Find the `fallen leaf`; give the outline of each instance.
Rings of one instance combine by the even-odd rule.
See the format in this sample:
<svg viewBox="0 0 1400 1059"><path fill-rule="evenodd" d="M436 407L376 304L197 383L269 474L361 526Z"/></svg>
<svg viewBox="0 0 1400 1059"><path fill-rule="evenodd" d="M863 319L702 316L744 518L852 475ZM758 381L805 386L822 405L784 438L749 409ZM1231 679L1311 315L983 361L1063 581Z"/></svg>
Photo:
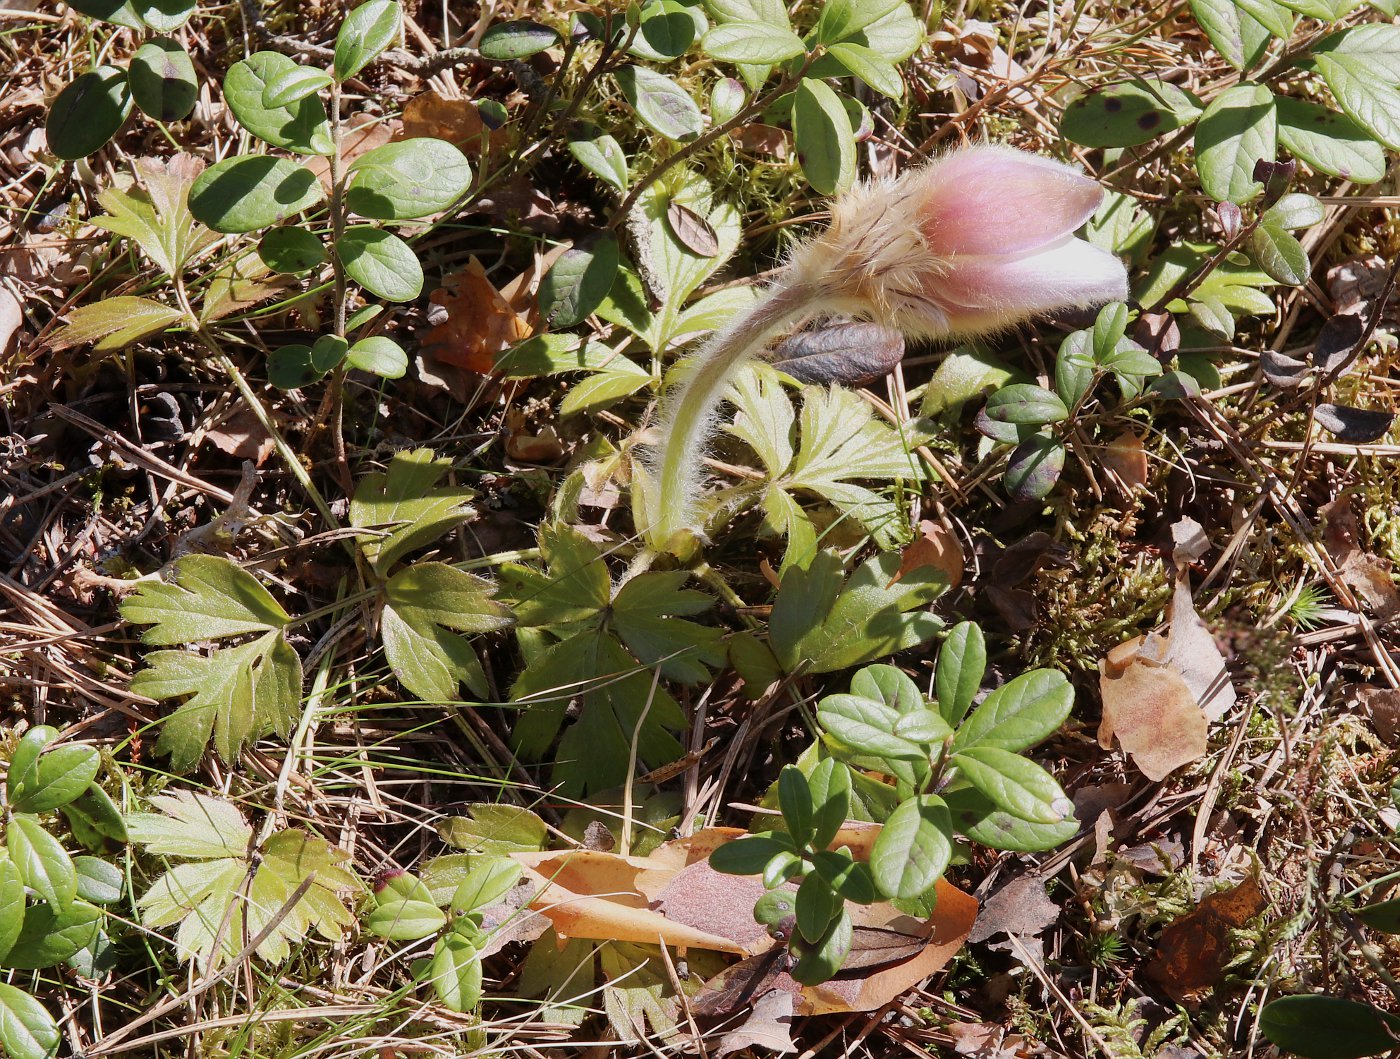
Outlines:
<svg viewBox="0 0 1400 1059"><path fill-rule="evenodd" d="M1177 768L1203 757L1208 747L1208 722L1183 677L1163 664L1134 656L1117 671L1106 658L1100 665L1100 689L1104 708L1098 735L1100 746L1110 750L1115 738L1140 771L1150 779L1158 782Z"/></svg>
<svg viewBox="0 0 1400 1059"><path fill-rule="evenodd" d="M1179 1001L1218 984L1231 957L1230 931L1238 929L1267 908L1268 902L1255 877L1250 876L1233 888L1214 892L1206 897L1195 911L1176 920L1165 928L1153 958L1146 967L1146 973L1172 997Z"/></svg>
<svg viewBox="0 0 1400 1059"><path fill-rule="evenodd" d="M1048 897L1043 879L1034 875L1024 875L1002 887L989 897L980 912L969 937L969 942L982 942L1000 933L1022 937L1035 936L1056 921L1060 913L1060 907Z"/></svg>
<svg viewBox="0 0 1400 1059"><path fill-rule="evenodd" d="M791 1033L794 1011L794 999L792 994L781 990L773 990L758 996L745 1020L738 1026L726 1032L719 1040L713 1053L717 1058L745 1048L758 1048L778 1054L790 1053L797 1050L792 1040Z"/></svg>
<svg viewBox="0 0 1400 1059"><path fill-rule="evenodd" d="M1382 410L1357 408L1329 403L1316 405L1314 412L1315 421L1326 430L1343 442L1356 444L1372 442L1385 435L1390 429L1396 417L1394 413Z"/></svg>
<svg viewBox="0 0 1400 1059"><path fill-rule="evenodd" d="M1132 430L1125 430L1110 441L1104 449L1104 461L1123 484L1129 493L1147 486L1148 462L1142 438Z"/></svg>
<svg viewBox="0 0 1400 1059"><path fill-rule="evenodd" d="M896 583L913 571L931 567L942 573L948 581L950 589L957 587L961 582L964 571L964 563L962 550L953 531L941 523L930 520L922 520L919 524L917 537L902 550L900 567L890 584Z"/></svg>
<svg viewBox="0 0 1400 1059"><path fill-rule="evenodd" d="M822 385L833 383L861 385L887 375L903 357L905 346L903 336L898 332L873 322L846 322L799 332L783 340L765 357L773 366L801 382Z"/></svg>
<svg viewBox="0 0 1400 1059"><path fill-rule="evenodd" d="M341 159L342 169L367 152L400 138L400 124L396 119L378 120L367 114L360 114L350 120L348 129L342 133L341 148ZM331 191L331 159L327 156L314 156L305 161L305 166L315 174L327 191Z"/></svg>
<svg viewBox="0 0 1400 1059"><path fill-rule="evenodd" d="M419 137L433 137L451 142L468 155L480 155L486 126L475 103L466 97L451 98L431 90L411 99L403 106L402 127L393 137L396 141ZM506 147L509 142L509 133L503 129L489 132L486 139L492 150Z"/></svg>
<svg viewBox="0 0 1400 1059"><path fill-rule="evenodd" d="M537 433L527 433L526 428L526 417L519 409L512 407L507 410L503 429L505 434L505 450L510 459L526 463L543 464L557 463L566 453L565 445L552 425L546 425Z"/></svg>
<svg viewBox="0 0 1400 1059"><path fill-rule="evenodd" d="M1323 325L1315 341L1312 357L1313 365L1325 375L1329 375L1347 363L1365 331L1365 325L1361 317L1353 314L1341 314L1330 317Z"/></svg>
<svg viewBox="0 0 1400 1059"><path fill-rule="evenodd" d="M1299 360L1277 351L1267 350L1260 354L1260 367L1265 377L1273 386L1284 389L1292 389L1303 384L1313 369L1307 362Z"/></svg>
<svg viewBox="0 0 1400 1059"><path fill-rule="evenodd" d="M713 227L707 219L679 202L673 201L668 205L665 215L667 227L678 242L698 256L712 258L719 254L720 248L718 237Z"/></svg>
<svg viewBox="0 0 1400 1059"><path fill-rule="evenodd" d="M0 355L4 354L8 349L12 340L18 332L23 323L23 314L20 300L6 287L0 284Z"/></svg>
<svg viewBox="0 0 1400 1059"><path fill-rule="evenodd" d="M1340 577L1354 591L1377 618L1387 620L1400 613L1400 591L1394 583L1389 562L1366 551L1361 545L1362 535L1349 497L1343 495L1318 509L1324 524L1323 542L1329 554L1337 566Z"/></svg>
<svg viewBox="0 0 1400 1059"><path fill-rule="evenodd" d="M1392 747L1400 745L1400 691L1367 685L1352 685L1346 689L1349 696L1361 709L1382 741Z"/></svg>
<svg viewBox="0 0 1400 1059"><path fill-rule="evenodd" d="M251 409L243 408L204 433L205 440L228 455L241 459L253 460L256 466L261 466L274 449L274 442Z"/></svg>
<svg viewBox="0 0 1400 1059"><path fill-rule="evenodd" d="M1209 550L1209 541L1199 523L1192 518L1183 517L1171 526L1171 533L1173 542L1172 561L1179 571L1200 558Z"/></svg>
<svg viewBox="0 0 1400 1059"><path fill-rule="evenodd" d="M493 285L478 260L472 256L465 267L446 279L443 286L430 294L430 301L445 311L445 318L426 333L422 345L423 354L448 364L486 375L492 372L496 355L530 335L532 329Z"/></svg>
<svg viewBox="0 0 1400 1059"><path fill-rule="evenodd" d="M757 123L743 125L731 131L730 136L742 150L750 154L767 156L779 161L786 160L790 152L790 138L786 131L778 127Z"/></svg>
<svg viewBox="0 0 1400 1059"><path fill-rule="evenodd" d="M1160 660L1182 676L1209 722L1219 720L1235 703L1236 695L1222 654L1213 635L1195 610L1186 578L1182 575L1176 583L1165 650Z"/></svg>

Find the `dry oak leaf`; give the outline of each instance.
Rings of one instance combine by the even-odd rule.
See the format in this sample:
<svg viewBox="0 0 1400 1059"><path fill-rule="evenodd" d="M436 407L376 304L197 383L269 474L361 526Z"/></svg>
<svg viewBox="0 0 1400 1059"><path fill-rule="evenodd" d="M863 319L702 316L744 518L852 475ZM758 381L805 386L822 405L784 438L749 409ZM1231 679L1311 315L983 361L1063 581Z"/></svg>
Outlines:
<svg viewBox="0 0 1400 1059"><path fill-rule="evenodd" d="M1247 921L1265 910L1269 902L1252 874L1232 889L1217 891L1205 897L1196 910L1176 920L1165 928L1153 958L1147 965L1146 972L1169 995L1178 1001L1218 984L1231 957L1230 931L1243 927Z"/></svg>
<svg viewBox="0 0 1400 1059"><path fill-rule="evenodd" d="M531 332L529 325L511 306L491 282L479 261L471 256L466 267L446 279L443 286L430 295L430 301L445 311L445 319L427 332L422 345L423 354L445 363L484 375L493 372L496 355L528 336Z"/></svg>
<svg viewBox="0 0 1400 1059"><path fill-rule="evenodd" d="M749 957L713 978L696 998L695 1009L717 1015L735 1009L722 1003L745 993L734 982L753 976L759 962L776 970L775 943L752 919L753 904L764 889L759 878L722 875L709 867L708 857L715 848L747 834L739 828L712 828L662 845L646 858L585 850L511 854L536 890L528 906L548 919L559 937L699 948ZM962 947L975 919L977 902L950 884L939 881L935 914L926 921L903 915L888 904L849 907L858 940L864 937L866 946L856 945L844 971L820 986L801 987L783 971L768 976L740 1002L747 1004L776 989L793 994L795 1015L875 1010L938 971ZM858 859L867 859L880 825L847 824L833 840L833 849L845 844Z"/></svg>

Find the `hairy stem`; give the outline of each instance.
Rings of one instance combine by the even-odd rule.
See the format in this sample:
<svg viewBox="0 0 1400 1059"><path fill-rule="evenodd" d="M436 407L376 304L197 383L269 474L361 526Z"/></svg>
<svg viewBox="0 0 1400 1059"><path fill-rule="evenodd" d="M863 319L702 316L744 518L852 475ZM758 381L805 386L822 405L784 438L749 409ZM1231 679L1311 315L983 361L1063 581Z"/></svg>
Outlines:
<svg viewBox="0 0 1400 1059"><path fill-rule="evenodd" d="M652 481L646 495L646 537L653 548L664 549L675 534L683 530L699 531L696 516L696 496L701 484L701 465L713 414L736 367L760 352L777 332L810 311L818 292L805 284L779 285L753 308L730 323L692 357L690 374L670 399L661 428L662 437L652 469Z"/></svg>

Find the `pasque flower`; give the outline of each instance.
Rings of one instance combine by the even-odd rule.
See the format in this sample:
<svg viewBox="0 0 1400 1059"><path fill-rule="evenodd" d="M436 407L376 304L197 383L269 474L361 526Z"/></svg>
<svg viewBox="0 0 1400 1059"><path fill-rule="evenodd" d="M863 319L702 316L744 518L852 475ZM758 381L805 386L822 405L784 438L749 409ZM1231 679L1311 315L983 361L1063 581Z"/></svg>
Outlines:
<svg viewBox="0 0 1400 1059"><path fill-rule="evenodd" d="M677 547L676 533L698 533L694 499L700 485L700 463L713 416L733 368L764 350L778 333L817 316L846 316L874 320L912 337L946 339L998 331L1045 312L1068 307L1087 307L1127 297L1127 276L1120 259L1072 235L1093 213L1103 196L1098 183L1068 165L1008 147L983 145L952 152L898 177L860 185L832 202L830 227L794 251L786 268L761 301L713 336L693 357L687 380L675 389L666 407L657 453L642 481L644 530L653 548Z"/></svg>

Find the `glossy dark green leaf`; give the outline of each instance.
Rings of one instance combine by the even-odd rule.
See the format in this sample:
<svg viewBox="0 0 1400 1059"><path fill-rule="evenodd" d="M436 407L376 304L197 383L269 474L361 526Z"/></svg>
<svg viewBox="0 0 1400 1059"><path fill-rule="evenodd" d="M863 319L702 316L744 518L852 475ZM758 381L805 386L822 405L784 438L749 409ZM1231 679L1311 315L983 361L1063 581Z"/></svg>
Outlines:
<svg viewBox="0 0 1400 1059"><path fill-rule="evenodd" d="M240 124L256 137L276 147L304 154L328 155L334 152L330 128L324 105L316 95L306 96L287 106L270 106L264 101L267 87L280 81L300 67L292 58L275 52L259 51L230 67L223 84L225 98ZM372 0L389 4L393 0Z"/></svg>
<svg viewBox="0 0 1400 1059"><path fill-rule="evenodd" d="M838 694L825 697L818 705L818 718L823 728L845 747L859 754L865 754L893 761L905 760L916 761L926 757L925 747L894 734L900 716L894 709L882 703L853 694Z"/></svg>
<svg viewBox="0 0 1400 1059"><path fill-rule="evenodd" d="M406 374L408 363L407 354L397 342L385 336L373 336L357 341L349 350L346 359L350 366L391 380L401 378Z"/></svg>
<svg viewBox="0 0 1400 1059"><path fill-rule="evenodd" d="M826 82L805 77L795 92L792 122L798 159L808 183L821 194L832 195L850 188L855 181L857 166L856 142L850 119L840 97Z"/></svg>
<svg viewBox="0 0 1400 1059"><path fill-rule="evenodd" d="M931 888L944 873L952 853L951 818L943 800L935 795L926 795L904 801L885 822L872 848L869 864L876 886L889 898L916 898Z"/></svg>
<svg viewBox="0 0 1400 1059"><path fill-rule="evenodd" d="M794 852L794 846L785 834L772 832L760 832L752 835L743 836L720 846L712 852L709 863L714 870L725 874L746 875L759 875L772 858L781 854Z"/></svg>
<svg viewBox="0 0 1400 1059"><path fill-rule="evenodd" d="M1245 12L1231 0L1190 0L1190 7L1196 19L1212 43L1231 66L1242 71L1256 64L1267 51L1272 35L1260 22ZM1258 0L1260 4L1271 0Z"/></svg>
<svg viewBox="0 0 1400 1059"><path fill-rule="evenodd" d="M1365 184L1377 182L1385 173L1385 150L1367 131L1346 115L1311 102L1280 95L1276 100L1279 142L1287 151L1320 172Z"/></svg>
<svg viewBox="0 0 1400 1059"><path fill-rule="evenodd" d="M938 654L935 667L935 692L940 712L947 724L955 728L962 722L980 689L986 666L986 650L983 632L975 622L963 621L951 629Z"/></svg>
<svg viewBox="0 0 1400 1059"><path fill-rule="evenodd" d="M343 82L356 75L369 63L381 55L399 36L402 23L402 10L397 0L367 0L348 15L337 34L333 64L336 79Z"/></svg>
<svg viewBox="0 0 1400 1059"><path fill-rule="evenodd" d="M147 28L137 13L132 0L73 0L68 6L88 17L110 22L127 28L143 31Z"/></svg>
<svg viewBox="0 0 1400 1059"><path fill-rule="evenodd" d="M811 860L817 872L835 892L845 899L864 905L872 904L878 895L867 863L855 860L846 852L823 851L818 853Z"/></svg>
<svg viewBox="0 0 1400 1059"><path fill-rule="evenodd" d="M62 160L75 160L93 153L112 139L130 114L132 102L126 71L110 66L101 66L80 75L60 92L50 107L45 128L49 149Z"/></svg>
<svg viewBox="0 0 1400 1059"><path fill-rule="evenodd" d="M1275 223L1267 214L1264 221L1255 228L1247 241L1252 257L1261 269L1277 282L1292 286L1300 286L1306 282L1311 271L1311 266L1306 252L1299 240L1281 225Z"/></svg>
<svg viewBox="0 0 1400 1059"><path fill-rule="evenodd" d="M778 927L786 920L795 916L796 910L795 892L788 890L780 890L774 889L758 898L754 905L753 914L755 922L768 927Z"/></svg>
<svg viewBox="0 0 1400 1059"><path fill-rule="evenodd" d="M127 840L125 825L120 811L106 792L96 785L91 786L73 802L61 807L61 811L69 823L77 840L89 849L99 850L109 841L123 843Z"/></svg>
<svg viewBox="0 0 1400 1059"><path fill-rule="evenodd" d="M704 123L699 108L689 94L674 81L662 74L644 67L633 65L622 67L614 75L623 95L641 120L654 131L670 140L681 141L693 139L703 131Z"/></svg>
<svg viewBox="0 0 1400 1059"><path fill-rule="evenodd" d="M49 904L31 904L26 910L22 929L6 959L6 966L23 969L40 969L54 966L67 960L96 941L104 915L100 909L84 901L75 900L58 913Z"/></svg>
<svg viewBox="0 0 1400 1059"><path fill-rule="evenodd" d="M789 972L794 981L805 984L815 984L828 980L840 971L851 948L853 937L853 926L849 916L843 907L820 940L809 947L804 946L796 963Z"/></svg>
<svg viewBox="0 0 1400 1059"><path fill-rule="evenodd" d="M7 853L0 851L0 966L5 965L5 958L19 936L23 924L26 902L26 892L20 873Z"/></svg>
<svg viewBox="0 0 1400 1059"><path fill-rule="evenodd" d="M194 13L197 7L195 0L131 0L138 15L146 26L158 33L170 34L175 32L187 23Z"/></svg>
<svg viewBox="0 0 1400 1059"><path fill-rule="evenodd" d="M722 23L706 33L701 43L702 50L713 58L728 62L765 65L780 63L805 53L806 49L801 38L790 29L783 29L766 22L739 20Z"/></svg>
<svg viewBox="0 0 1400 1059"><path fill-rule="evenodd" d="M821 7L821 13L815 28L816 37L821 43L831 45L850 38L890 15L898 8L906 6L902 0L827 0Z"/></svg>
<svg viewBox="0 0 1400 1059"><path fill-rule="evenodd" d="M765 865L761 876L763 884L766 889L774 889L800 874L803 868L802 858L797 854L784 852L776 855Z"/></svg>
<svg viewBox="0 0 1400 1059"><path fill-rule="evenodd" d="M1071 819L1055 824L1043 824L1024 820L1003 811L979 791L971 786L945 790L944 795L956 830L972 841L992 849L1026 852L1033 852L1053 849L1075 837L1079 830L1078 821Z"/></svg>
<svg viewBox="0 0 1400 1059"><path fill-rule="evenodd" d="M499 61L506 61L523 59L552 47L561 41L558 32L550 27L531 20L515 20L494 24L483 34L479 46L479 51L483 57Z"/></svg>
<svg viewBox="0 0 1400 1059"><path fill-rule="evenodd" d="M75 744L69 744L46 752L39 757L32 784L26 783L17 796L11 800L11 809L23 813L41 813L56 809L71 802L86 791L99 770L101 760L98 751L92 747Z"/></svg>
<svg viewBox="0 0 1400 1059"><path fill-rule="evenodd" d="M54 909L66 909L74 901L77 886L76 873L72 860L58 841L48 832L37 818L24 814L16 814L9 821L6 832L6 844L10 857L26 886L37 893Z"/></svg>
<svg viewBox="0 0 1400 1059"><path fill-rule="evenodd" d="M1018 383L1002 387L987 400L986 416L994 422L1020 426L1038 426L1060 422L1068 417L1069 411L1064 402L1052 391L1033 384Z"/></svg>
<svg viewBox="0 0 1400 1059"><path fill-rule="evenodd" d="M950 759L966 780L985 795L1000 809L1028 822L1050 825L1059 824L1072 816L1073 806L1052 776L1037 764L1017 754L994 747L980 746L956 753Z"/></svg>
<svg viewBox="0 0 1400 1059"><path fill-rule="evenodd" d="M270 230L259 240L258 251L260 259L273 271L286 274L302 274L326 262L328 258L322 239L307 228L285 225Z"/></svg>
<svg viewBox="0 0 1400 1059"><path fill-rule="evenodd" d="M656 62L667 62L683 56L708 26L708 21L697 6L688 6L676 0L651 0L642 7L628 54Z"/></svg>
<svg viewBox="0 0 1400 1059"><path fill-rule="evenodd" d="M1057 439L1038 434L1024 440L1010 453L1003 479L1008 497L1018 502L1028 502L1044 498L1053 490L1063 471L1066 458L1065 445Z"/></svg>
<svg viewBox="0 0 1400 1059"><path fill-rule="evenodd" d="M80 856L73 859L77 877L77 897L94 905L110 905L121 901L125 891L125 878L120 869L110 862L93 856Z"/></svg>
<svg viewBox="0 0 1400 1059"><path fill-rule="evenodd" d="M310 350L310 359L313 369L323 375L340 366L344 360L349 348L347 341L342 337L334 335L324 335L317 338L312 344Z"/></svg>
<svg viewBox="0 0 1400 1059"><path fill-rule="evenodd" d="M1389 900L1378 902L1359 909L1355 913L1356 917L1372 929L1389 934L1400 934L1400 898L1394 898Z"/></svg>
<svg viewBox="0 0 1400 1059"><path fill-rule="evenodd" d="M62 1041L62 1035L57 1024L44 1006L32 996L13 985L0 984L0 1048L12 1059L51 1059L57 1052Z"/></svg>
<svg viewBox="0 0 1400 1059"><path fill-rule="evenodd" d="M382 220L405 220L427 216L447 209L465 193L472 179L471 166L460 150L447 141L430 137L416 137L371 149L352 163L345 201L350 210L362 216Z"/></svg>
<svg viewBox="0 0 1400 1059"><path fill-rule="evenodd" d="M37 780L38 759L46 746L59 737L58 729L48 725L37 725L28 729L16 744L7 767L6 790L7 803L12 805L32 789Z"/></svg>
<svg viewBox="0 0 1400 1059"><path fill-rule="evenodd" d="M319 203L324 196L321 184L310 170L289 159L260 155L245 155L219 162L205 170L195 181L189 193L189 209L196 219L218 232L239 233L278 224Z"/></svg>
<svg viewBox="0 0 1400 1059"><path fill-rule="evenodd" d="M1060 133L1072 142L1091 147L1127 147L1141 144L1188 124L1200 116L1203 106L1195 96L1173 84L1154 79L1136 79L1127 82L1094 89L1077 98L1066 107L1060 125Z"/></svg>
<svg viewBox="0 0 1400 1059"><path fill-rule="evenodd" d="M356 226L347 229L335 247L349 276L372 294L389 301L400 302L411 301L420 294L424 280L422 268L412 248L396 236L369 226Z"/></svg>
<svg viewBox="0 0 1400 1059"><path fill-rule="evenodd" d="M198 84L193 63L186 51L173 40L158 38L146 42L131 59L128 70L128 79L133 100L144 113L158 121L169 122L184 118L191 113L198 98Z"/></svg>
<svg viewBox="0 0 1400 1059"><path fill-rule="evenodd" d="M559 258L541 282L538 297L541 314L551 326L561 328L575 326L596 310L611 289L620 265L620 253L616 239L609 235L600 239L588 248L572 247Z"/></svg>
<svg viewBox="0 0 1400 1059"><path fill-rule="evenodd" d="M1069 715L1074 703L1074 689L1063 674L1055 670L1041 669L1022 674L990 693L958 730L953 746L955 751L977 746L990 746L1013 752L1027 749L1039 743L1055 732Z"/></svg>
<svg viewBox="0 0 1400 1059"><path fill-rule="evenodd" d="M1277 118L1272 92L1264 85L1240 84L1224 91L1209 105L1197 125L1195 137L1196 164L1204 192L1218 201L1245 203L1257 195L1262 187L1254 178L1254 168L1259 161L1273 161L1277 152Z"/></svg>
<svg viewBox="0 0 1400 1059"><path fill-rule="evenodd" d="M569 141L569 151L578 162L597 177L620 191L626 189L629 177L626 155L618 141L610 135L604 134L594 138Z"/></svg>
<svg viewBox="0 0 1400 1059"><path fill-rule="evenodd" d="M1400 1017L1382 1011L1368 1004L1319 994L1283 997L1266 1005L1261 1013L1259 1027L1267 1039L1287 1051L1307 1059L1359 1059L1392 1051L1400 1034Z"/></svg>
<svg viewBox="0 0 1400 1059"><path fill-rule="evenodd" d="M795 916L798 929L807 942L818 943L844 906L842 900L819 874L814 873L807 876L799 886L795 902Z"/></svg>
<svg viewBox="0 0 1400 1059"><path fill-rule="evenodd" d="M270 353L267 359L268 382L280 389L289 390L301 388L319 380L323 374L317 371L312 362L310 345L295 343L281 346Z"/></svg>
<svg viewBox="0 0 1400 1059"><path fill-rule="evenodd" d="M1314 65L1343 111L1377 140L1392 150L1400 150L1400 69L1396 58L1400 53L1400 26L1385 24L1371 24L1351 28L1329 36L1314 48Z"/></svg>
<svg viewBox="0 0 1400 1059"><path fill-rule="evenodd" d="M298 66L279 75L264 86L263 102L266 107L290 107L304 98L314 95L334 83L334 79L324 70L317 68Z"/></svg>
<svg viewBox="0 0 1400 1059"><path fill-rule="evenodd" d="M832 841L846 820L850 809L851 778L848 767L843 763L827 757L814 766L806 780L813 806L811 844L815 849L824 850Z"/></svg>

